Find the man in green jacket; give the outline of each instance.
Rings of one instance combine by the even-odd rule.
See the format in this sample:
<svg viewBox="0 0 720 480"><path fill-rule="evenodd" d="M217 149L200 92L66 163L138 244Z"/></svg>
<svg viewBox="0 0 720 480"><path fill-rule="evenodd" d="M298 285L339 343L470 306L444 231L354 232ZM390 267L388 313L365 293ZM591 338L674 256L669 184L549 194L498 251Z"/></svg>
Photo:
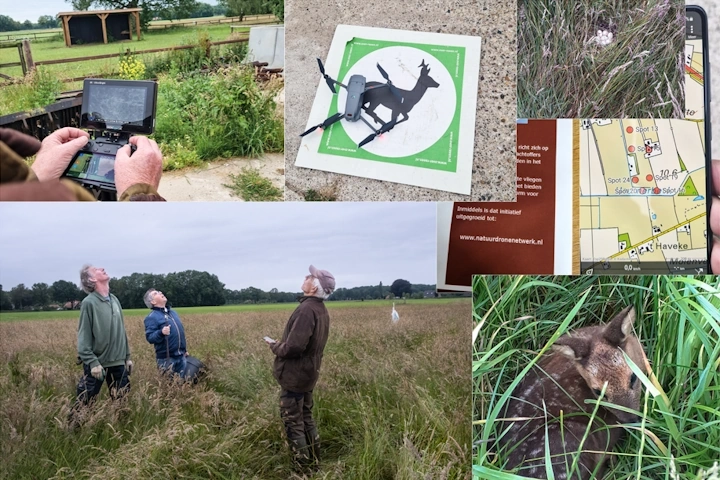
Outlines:
<svg viewBox="0 0 720 480"><path fill-rule="evenodd" d="M315 421L312 417L313 399L313 390L318 379L324 350L328 337L330 318L324 302L335 290L335 278L329 271L316 269L312 264L301 288L304 294L300 299L300 304L295 310L288 321L280 341L275 341L266 337L266 341L276 356L274 363L274 375L281 387L280 402L281 416L295 461L303 468L318 465L320 460L320 440Z"/></svg>
<svg viewBox="0 0 720 480"><path fill-rule="evenodd" d="M77 386L77 401L75 409L81 404L86 405L98 395L105 379L112 399L118 398L126 393L130 386L129 376L132 368L128 338L125 329L121 304L117 298L108 291L110 278L103 268L86 265L80 271L81 284L84 291L89 294L81 303L80 317L77 336L79 360L83 363L84 374Z"/></svg>

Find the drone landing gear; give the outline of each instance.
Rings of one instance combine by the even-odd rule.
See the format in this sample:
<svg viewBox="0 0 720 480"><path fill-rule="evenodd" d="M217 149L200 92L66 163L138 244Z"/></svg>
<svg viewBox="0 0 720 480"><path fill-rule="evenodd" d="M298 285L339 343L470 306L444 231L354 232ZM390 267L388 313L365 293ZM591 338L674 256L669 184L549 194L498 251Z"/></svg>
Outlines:
<svg viewBox="0 0 720 480"><path fill-rule="evenodd" d="M375 130L374 128L363 116L359 117L372 129L376 132L367 137L362 141L358 144L358 148L361 148L365 145L373 140L378 136L391 130L397 124L396 120L392 120L387 123L380 121L383 125L379 129Z"/></svg>

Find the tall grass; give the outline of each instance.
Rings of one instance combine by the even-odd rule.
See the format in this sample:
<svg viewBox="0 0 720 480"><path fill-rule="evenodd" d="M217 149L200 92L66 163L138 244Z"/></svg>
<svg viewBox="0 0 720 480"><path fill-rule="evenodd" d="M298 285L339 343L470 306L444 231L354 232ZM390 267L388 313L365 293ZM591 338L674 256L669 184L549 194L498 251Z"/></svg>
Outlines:
<svg viewBox="0 0 720 480"><path fill-rule="evenodd" d="M254 71L251 67L238 65L219 70L216 75L193 74L182 76L159 76L158 106L155 136L166 158L166 168L177 168L219 157L258 155L267 151L272 152L282 151L284 142L283 119L276 115L272 92L261 91L255 82Z"/></svg>
<svg viewBox="0 0 720 480"><path fill-rule="evenodd" d="M183 315L190 352L210 366L208 378L197 386L167 384L158 378L153 349L144 339L141 316L125 317L135 366L130 393L120 402L110 401L105 387L77 431L66 428L65 421L80 370L74 365L76 321L41 321L0 323L3 362L0 366L0 478L145 478L286 479L303 478L293 472L278 408L279 389L272 376L272 355L261 336L280 336L290 312L258 311ZM455 302L396 305L402 320L393 326L390 320L391 303L373 307L332 309L330 334L315 395L314 413L322 439L323 455L321 469L307 479L470 479L470 387L466 377L471 354L467 342L470 302L464 299Z"/></svg>
<svg viewBox="0 0 720 480"><path fill-rule="evenodd" d="M683 59L685 24L685 3L679 0L518 0L518 118L684 118ZM609 30L615 35L610 46L600 47L593 39L598 30Z"/></svg>
<svg viewBox="0 0 720 480"><path fill-rule="evenodd" d="M20 83L7 87L3 87L0 96L0 115L27 110L31 110L43 107L54 102L57 94L62 88L62 84L59 79L55 77L45 69L38 68L32 70Z"/></svg>
<svg viewBox="0 0 720 480"><path fill-rule="evenodd" d="M625 305L635 305L637 312L635 331L643 346L653 371L647 378L641 378L645 388L640 410L641 421L626 428L626 438L615 448L616 460L605 478L670 479L670 464L674 464L679 479L705 478L704 474L720 457L720 296L718 277L663 277L475 277L473 313L475 318L473 362L474 475L478 478L522 478L503 471L504 459L497 442L502 433L498 419L513 390L522 381L522 373L529 369L556 338L570 330L607 321Z"/></svg>

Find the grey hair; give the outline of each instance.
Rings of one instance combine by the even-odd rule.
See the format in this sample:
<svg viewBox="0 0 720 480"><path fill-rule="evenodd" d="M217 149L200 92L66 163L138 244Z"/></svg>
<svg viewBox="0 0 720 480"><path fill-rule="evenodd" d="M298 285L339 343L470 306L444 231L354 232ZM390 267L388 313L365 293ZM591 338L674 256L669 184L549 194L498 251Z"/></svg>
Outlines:
<svg viewBox="0 0 720 480"><path fill-rule="evenodd" d="M313 285L317 288L316 292L314 296L323 299L321 300L325 300L332 294L332 290L330 293L326 293L323 288L318 278L314 277L313 278Z"/></svg>
<svg viewBox="0 0 720 480"><path fill-rule="evenodd" d="M82 288L85 293L91 293L95 291L96 285L96 281L90 277L90 269L93 268L92 265L84 264L80 271L80 280Z"/></svg>
<svg viewBox="0 0 720 480"><path fill-rule="evenodd" d="M154 288L149 288L145 293L143 297L144 304L145 304L147 308L152 308L152 304L151 302L153 297L152 293L158 291Z"/></svg>

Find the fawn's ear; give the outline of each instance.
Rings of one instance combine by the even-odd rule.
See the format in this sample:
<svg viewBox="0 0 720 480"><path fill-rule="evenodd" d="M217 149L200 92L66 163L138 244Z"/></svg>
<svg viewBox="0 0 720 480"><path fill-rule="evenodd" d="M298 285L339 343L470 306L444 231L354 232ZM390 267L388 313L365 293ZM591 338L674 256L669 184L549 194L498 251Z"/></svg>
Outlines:
<svg viewBox="0 0 720 480"><path fill-rule="evenodd" d="M618 346L623 346L625 343L628 337L632 335L632 327L636 317L635 307L629 305L613 318L605 327L603 336L611 345Z"/></svg>
<svg viewBox="0 0 720 480"><path fill-rule="evenodd" d="M589 356L590 352L590 344L589 339L582 337L564 335L557 340L552 346L553 351L562 355L573 361L579 361Z"/></svg>

